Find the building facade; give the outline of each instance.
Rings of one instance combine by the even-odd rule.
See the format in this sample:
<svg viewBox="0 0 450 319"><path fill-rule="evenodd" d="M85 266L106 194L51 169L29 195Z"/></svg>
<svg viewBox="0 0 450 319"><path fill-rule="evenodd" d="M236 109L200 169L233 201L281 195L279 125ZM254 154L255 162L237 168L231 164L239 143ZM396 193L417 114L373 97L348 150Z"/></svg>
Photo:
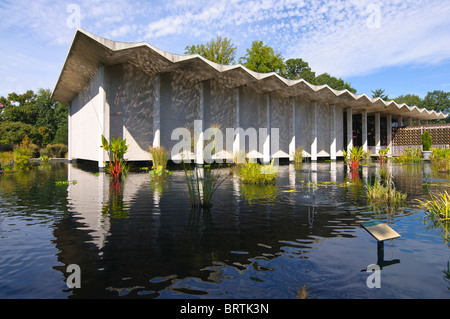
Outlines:
<svg viewBox="0 0 450 319"><path fill-rule="evenodd" d="M196 55L175 55L160 50L146 43L124 43L105 39L78 28L53 94L54 99L69 106L69 160L79 159L97 161L101 167L107 159L107 155L101 147L101 136L126 138L129 148L125 158L131 161L151 161L149 146L163 146L169 151L177 147L182 138L177 132L183 128L192 133L195 141L202 140L207 129L212 128L222 133L223 143L214 154L214 159L232 159L239 152L244 152L249 157L269 161L273 158L292 158L296 148L302 147L304 156L314 161L324 157L333 160L343 156L343 151L357 145L376 154L378 150L392 144L392 126L393 122L409 124L441 118L447 115L407 105L370 98L363 94L353 94L346 90L338 91L325 86L315 86L303 80L287 80L273 73L263 74L251 71L240 65L228 66L216 64ZM182 154L178 152L170 154L172 160L187 156L200 164L204 160L201 150L206 144L202 142L197 150ZM252 140L256 131L257 143Z"/></svg>

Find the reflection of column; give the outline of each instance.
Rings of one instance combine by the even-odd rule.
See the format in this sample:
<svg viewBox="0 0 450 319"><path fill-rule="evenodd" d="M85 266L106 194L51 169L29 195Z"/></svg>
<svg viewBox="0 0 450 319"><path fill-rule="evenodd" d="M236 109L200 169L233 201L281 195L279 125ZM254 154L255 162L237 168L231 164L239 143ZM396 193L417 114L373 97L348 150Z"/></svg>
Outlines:
<svg viewBox="0 0 450 319"><path fill-rule="evenodd" d="M204 117L204 86L203 82L199 82L199 120L194 121L194 134L196 139L197 137L197 142L195 148L195 152L196 164L203 165L204 163L203 151L204 147L204 138L203 133L204 127L203 123Z"/></svg>
<svg viewBox="0 0 450 319"><path fill-rule="evenodd" d="M335 161L331 161L330 166L330 178L331 182L336 182L337 178L337 169L336 167L337 165Z"/></svg>
<svg viewBox="0 0 450 319"><path fill-rule="evenodd" d="M367 181L368 180L368 176L369 172L368 171L368 167L366 166L362 166L362 177L363 181Z"/></svg>
<svg viewBox="0 0 450 319"><path fill-rule="evenodd" d="M392 143L392 116L393 115L389 114L386 116L387 122L387 128L386 126L387 132L387 147L389 147L389 154L391 155L393 154Z"/></svg>
<svg viewBox="0 0 450 319"><path fill-rule="evenodd" d="M290 186L295 187L296 183L296 177L295 164L291 163L289 165L289 182Z"/></svg>
<svg viewBox="0 0 450 319"><path fill-rule="evenodd" d="M379 152L379 151L381 147L381 143L380 132L381 131L380 127L381 123L380 118L381 120L380 113L378 112L376 113L375 114L375 141L376 151L375 151L378 156Z"/></svg>
<svg viewBox="0 0 450 319"><path fill-rule="evenodd" d="M352 110L351 108L347 108L347 153L349 154L351 149L353 148L353 138L352 119Z"/></svg>
<svg viewBox="0 0 450 319"><path fill-rule="evenodd" d="M335 161L336 159L336 138L337 122L336 109L336 105L332 105L333 120L332 125L332 133L330 149L330 157L331 161Z"/></svg>
<svg viewBox="0 0 450 319"><path fill-rule="evenodd" d="M294 98L291 98L292 116L292 135L291 142L289 145L289 158L291 162L294 161L294 157L296 145L296 138L295 120L295 102Z"/></svg>
<svg viewBox="0 0 450 319"><path fill-rule="evenodd" d="M364 151L366 151L368 150L368 146L367 131L368 133L367 124L367 110L364 109L362 112L362 147Z"/></svg>
<svg viewBox="0 0 450 319"><path fill-rule="evenodd" d="M317 168L317 162L312 162L311 165L311 182L317 182L317 173L318 175Z"/></svg>
<svg viewBox="0 0 450 319"><path fill-rule="evenodd" d="M314 102L313 105L313 124L312 135L311 154L311 161L317 161L317 102Z"/></svg>
<svg viewBox="0 0 450 319"><path fill-rule="evenodd" d="M161 146L160 137L160 91L161 93L160 84L160 77L161 76L157 75L154 80L154 89L155 103L154 107L153 126L153 130L154 134L153 139L153 147L159 147Z"/></svg>

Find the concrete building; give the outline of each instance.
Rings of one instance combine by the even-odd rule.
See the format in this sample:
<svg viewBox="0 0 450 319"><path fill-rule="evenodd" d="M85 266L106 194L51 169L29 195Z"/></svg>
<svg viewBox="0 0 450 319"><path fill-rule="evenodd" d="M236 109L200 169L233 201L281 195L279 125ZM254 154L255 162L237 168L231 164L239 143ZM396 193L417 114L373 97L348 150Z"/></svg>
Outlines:
<svg viewBox="0 0 450 319"><path fill-rule="evenodd" d="M269 160L276 157L292 159L296 147L302 147L305 156L314 161L324 157L333 160L344 155L343 151L357 145L376 154L378 150L389 145L392 140L392 123L410 123L445 118L445 114L393 102L370 98L364 94L353 94L346 90L338 91L326 86L315 86L303 80L287 80L273 73L262 74L251 71L240 65L226 66L211 62L198 55L177 55L162 51L146 43L123 43L102 38L78 28L53 93L54 99L69 106L69 158L97 161L101 167L108 157L101 147L101 134L108 138L119 136L126 139L130 146L125 158L132 161L150 161L149 146L163 146L170 151L180 140L171 138L176 128L194 128L194 121L200 125L201 132L212 126L220 128L225 135L226 128L243 128L242 132L236 129L232 147L225 148L217 157L231 158L240 150L245 150L247 156ZM253 127L258 134L258 143L249 143L243 135ZM204 160L198 155L191 152L190 157L200 163Z"/></svg>

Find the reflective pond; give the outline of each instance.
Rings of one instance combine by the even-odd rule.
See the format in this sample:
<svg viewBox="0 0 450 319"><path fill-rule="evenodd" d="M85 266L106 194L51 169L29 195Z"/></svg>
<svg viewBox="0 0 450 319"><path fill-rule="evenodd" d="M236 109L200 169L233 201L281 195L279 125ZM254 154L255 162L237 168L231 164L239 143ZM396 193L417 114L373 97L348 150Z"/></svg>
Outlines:
<svg viewBox="0 0 450 319"><path fill-rule="evenodd" d="M450 281L445 272L449 270L450 248L443 229L431 227L417 199L427 199L429 191L444 191L450 188L450 177L433 171L428 164L389 164L386 169L392 174L397 189L408 194L407 204L395 211L372 207L366 200L366 185L385 168L374 162L363 166L351 175L342 163L306 163L298 167L291 165L280 166L277 184L273 186L243 186L233 174L233 168L220 169L225 180L213 197L213 206L208 210L192 210L184 171L174 171L164 184L155 185L147 172L129 173L121 187L111 186L109 176L75 164L53 163L25 173L5 174L0 176L0 298L245 298L296 299L305 288L308 298L450 298ZM402 236L386 241L383 251L378 250L376 240L360 225L363 221L382 220ZM71 274L67 268L71 263L80 267L80 288L68 288L66 282ZM377 263L382 267L378 277L382 288L369 288L367 283L372 272L366 271L368 266Z"/></svg>

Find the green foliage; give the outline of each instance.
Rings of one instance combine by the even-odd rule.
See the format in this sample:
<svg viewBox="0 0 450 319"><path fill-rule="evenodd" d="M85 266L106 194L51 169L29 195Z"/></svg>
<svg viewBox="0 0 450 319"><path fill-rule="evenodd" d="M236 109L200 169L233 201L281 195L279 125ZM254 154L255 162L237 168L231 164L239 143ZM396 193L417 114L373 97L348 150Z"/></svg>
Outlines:
<svg viewBox="0 0 450 319"><path fill-rule="evenodd" d="M284 72L280 75L288 79L295 80L299 79L303 79L310 83L315 83L315 72L312 71L307 62L304 61L300 58L296 59L288 59L285 63Z"/></svg>
<svg viewBox="0 0 450 319"><path fill-rule="evenodd" d="M348 151L343 150L344 160L346 163L351 165L351 169L358 169L359 167L359 163L363 157L364 155L364 151L362 147L354 147L352 148L351 148L349 153L346 152Z"/></svg>
<svg viewBox="0 0 450 319"><path fill-rule="evenodd" d="M378 208L397 208L401 204L405 202L407 195L400 192L395 189L394 184L392 180L392 176L389 174L385 181L381 181L376 179L373 185L367 185L367 196L371 204Z"/></svg>
<svg viewBox="0 0 450 319"><path fill-rule="evenodd" d="M7 97L0 97L0 102L3 106L0 115L0 143L5 144L17 144L22 140L25 135L29 136L33 143L42 146L49 144L54 138L58 129L67 124L68 111L68 107L57 102L51 99L51 94L50 90L40 89L37 94L30 90L23 94L10 93Z"/></svg>
<svg viewBox="0 0 450 319"><path fill-rule="evenodd" d="M235 60L236 50L236 46L232 43L230 39L218 36L216 39L211 39L207 44L203 44L188 46L185 49L185 54L198 54L207 59L215 63L227 65L234 64Z"/></svg>
<svg viewBox="0 0 450 319"><path fill-rule="evenodd" d="M445 192L437 195L430 194L430 200L425 202L419 200L423 207L425 207L428 213L438 218L445 220L450 220L450 196L446 190Z"/></svg>
<svg viewBox="0 0 450 319"><path fill-rule="evenodd" d="M225 180L220 178L220 173L217 169L217 173L213 173L210 165L205 165L204 168L197 168L193 170L189 169L184 166L183 165L186 179L188 185L188 189L192 207L197 207L208 208L212 206L212 198L217 189L221 184Z"/></svg>
<svg viewBox="0 0 450 319"><path fill-rule="evenodd" d="M54 139L52 143L55 144L63 144L67 145L68 143L68 125L66 124L64 124L57 129Z"/></svg>
<svg viewBox="0 0 450 319"><path fill-rule="evenodd" d="M275 50L268 45L264 45L263 41L253 41L251 48L246 50L246 56L239 59L240 63L250 70L257 72L263 73L267 73L274 72L282 74L284 71L284 62L281 53L273 51Z"/></svg>
<svg viewBox="0 0 450 319"><path fill-rule="evenodd" d="M339 79L327 73L324 73L316 77L315 82L311 84L321 85L325 85L325 84L332 88L336 90L348 90L349 92L356 93L357 91L356 89L352 88L350 83L345 82L343 79L339 78Z"/></svg>
<svg viewBox="0 0 450 319"><path fill-rule="evenodd" d="M390 148L388 147L384 149L380 149L378 153L379 155L379 159L381 163L385 162Z"/></svg>
<svg viewBox="0 0 450 319"><path fill-rule="evenodd" d="M422 161L422 153L420 149L418 148L406 148L408 149L404 149L402 153L398 155L396 160L399 162L404 163L421 163Z"/></svg>
<svg viewBox="0 0 450 319"><path fill-rule="evenodd" d="M128 172L128 166L125 160L124 161L124 156L127 151L129 146L126 143L126 139L122 139L121 137L114 138L114 137L111 138L111 142L109 143L106 138L102 134L102 145L103 149L108 153L109 162L106 168L113 178L119 179ZM112 158L111 159L110 150L112 154Z"/></svg>
<svg viewBox="0 0 450 319"><path fill-rule="evenodd" d="M273 160L270 165L266 165L255 163L247 162L239 167L238 174L242 182L246 184L272 184L276 183L277 177L277 171L275 166L273 166Z"/></svg>
<svg viewBox="0 0 450 319"><path fill-rule="evenodd" d="M24 169L29 169L30 165L29 161L31 157L32 153L31 149L24 146L20 146L22 147L15 148L13 152L14 154L14 162L16 166L16 168L21 170Z"/></svg>
<svg viewBox="0 0 450 319"><path fill-rule="evenodd" d="M41 150L40 155L43 156L47 155L48 156L54 158L64 158L66 153L67 153L68 149L67 145L63 144L50 144L45 147L46 148Z"/></svg>
<svg viewBox="0 0 450 319"><path fill-rule="evenodd" d="M432 153L430 156L431 163L433 167L436 167L439 172L446 172L450 171L450 149L438 148L434 148L432 149Z"/></svg>
<svg viewBox="0 0 450 319"><path fill-rule="evenodd" d="M421 106L427 109L432 110L433 110L450 113L450 92L446 92L439 90L434 90L436 91L428 92L423 101Z"/></svg>
<svg viewBox="0 0 450 319"><path fill-rule="evenodd" d="M303 151L302 147L298 147L295 149L294 158L294 163L299 164L297 163L302 163L303 159Z"/></svg>
<svg viewBox="0 0 450 319"><path fill-rule="evenodd" d="M431 149L432 143L432 139L430 133L427 131L425 131L421 136L422 145L423 147L423 151L430 151Z"/></svg>
<svg viewBox="0 0 450 319"><path fill-rule="evenodd" d="M389 100L389 96L383 93L386 91L383 89L378 89L374 91L371 92L373 93L372 97L375 98L381 98L383 100L387 101Z"/></svg>
<svg viewBox="0 0 450 319"><path fill-rule="evenodd" d="M409 106L414 106L421 107L422 103L422 99L418 96L413 94L409 94L405 95L401 95L393 99L396 103L401 104L405 103L406 104Z"/></svg>
<svg viewBox="0 0 450 319"><path fill-rule="evenodd" d="M28 136L33 144L41 145L42 141L42 136L36 128L29 124L24 123L20 122L13 122L7 121L5 122L0 122L0 144L20 144L23 139Z"/></svg>

